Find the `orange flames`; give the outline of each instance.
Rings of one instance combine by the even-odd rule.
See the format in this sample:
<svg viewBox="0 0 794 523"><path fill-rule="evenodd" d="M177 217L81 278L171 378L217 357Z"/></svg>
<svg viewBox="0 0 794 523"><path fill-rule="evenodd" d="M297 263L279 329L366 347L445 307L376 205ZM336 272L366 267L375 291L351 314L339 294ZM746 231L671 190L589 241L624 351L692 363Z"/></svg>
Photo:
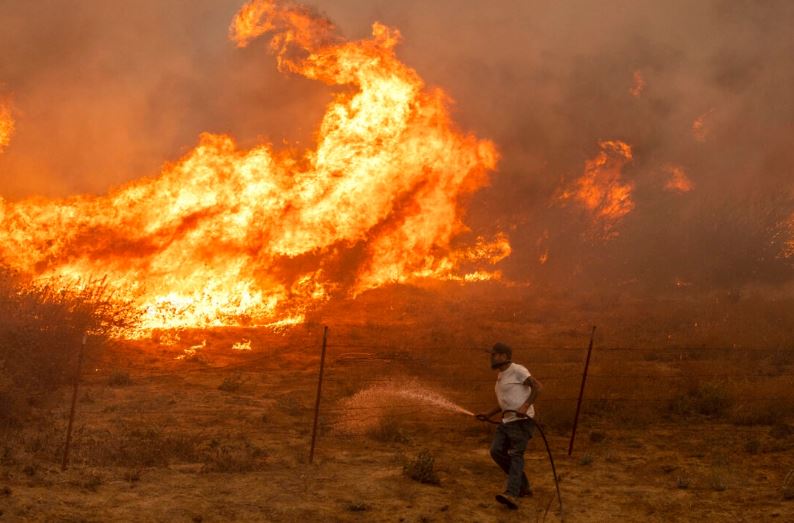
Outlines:
<svg viewBox="0 0 794 523"><path fill-rule="evenodd" d="M713 109L712 109L698 116L692 123L691 130L694 139L700 142L705 142L710 134L709 118L713 112Z"/></svg>
<svg viewBox="0 0 794 523"><path fill-rule="evenodd" d="M451 241L468 230L462 222L462 198L487 184L487 172L495 168L499 156L493 143L458 132L448 113L446 95L440 90L427 90L416 72L400 62L393 51L401 35L376 22L371 40L347 41L340 37L332 23L313 14L306 8L265 0L249 2L236 16L229 35L241 47L267 32L280 69L343 87L328 106L318 130L316 148L302 153L275 151L267 144L241 151L230 136L203 134L197 147L157 177L135 181L102 197L78 196L56 201L31 199L16 203L0 202L0 257L9 266L36 276L83 280L104 275L118 284L121 296L133 300L142 311L141 329L240 324L279 325L301 322L305 309L338 293L357 293L389 283L429 278L467 281L499 277L480 266L497 262L511 253L509 242L502 233L492 240L478 238L474 246L454 249Z"/></svg>
<svg viewBox="0 0 794 523"><path fill-rule="evenodd" d="M10 108L7 104L0 101L0 154L8 146L15 129L15 123L11 114Z"/></svg>
<svg viewBox="0 0 794 523"><path fill-rule="evenodd" d="M640 70L636 70L633 74L633 78L632 85L629 90L629 94L635 97L640 97L644 90L647 84L645 78Z"/></svg>
<svg viewBox="0 0 794 523"><path fill-rule="evenodd" d="M692 181L691 181L682 167L674 165L670 165L665 169L669 175L669 177L664 186L665 190L669 191L682 193L689 192L695 187Z"/></svg>
<svg viewBox="0 0 794 523"><path fill-rule="evenodd" d="M634 209L635 205L632 199L633 183L622 181L622 169L632 158L631 146L621 141L605 141L600 143L601 151L592 159L585 162L584 174L558 196L561 202L574 201L581 205L591 213L603 237L610 238L618 235L615 226L629 213Z"/></svg>

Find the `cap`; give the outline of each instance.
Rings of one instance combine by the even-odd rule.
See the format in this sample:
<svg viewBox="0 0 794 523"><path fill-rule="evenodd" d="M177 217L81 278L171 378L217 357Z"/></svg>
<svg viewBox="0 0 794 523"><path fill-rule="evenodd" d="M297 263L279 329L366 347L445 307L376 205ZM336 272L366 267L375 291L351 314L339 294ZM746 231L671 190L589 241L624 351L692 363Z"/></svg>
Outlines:
<svg viewBox="0 0 794 523"><path fill-rule="evenodd" d="M498 341L492 348L491 350L485 351L491 354L506 354L511 357L512 355L512 349L507 345Z"/></svg>

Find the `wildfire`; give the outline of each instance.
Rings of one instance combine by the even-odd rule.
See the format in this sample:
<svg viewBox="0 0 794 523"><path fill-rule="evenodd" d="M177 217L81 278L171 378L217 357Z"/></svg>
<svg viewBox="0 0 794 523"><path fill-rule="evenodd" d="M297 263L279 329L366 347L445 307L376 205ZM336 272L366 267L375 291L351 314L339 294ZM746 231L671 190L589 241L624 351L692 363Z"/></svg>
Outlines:
<svg viewBox="0 0 794 523"><path fill-rule="evenodd" d="M665 168L669 175L669 177L664 186L665 190L682 193L688 192L693 190L694 186L693 182L689 178L683 168L675 165L672 165Z"/></svg>
<svg viewBox="0 0 794 523"><path fill-rule="evenodd" d="M451 241L465 232L461 198L487 184L487 173L496 167L498 155L493 143L459 131L449 117L447 96L439 89L427 89L416 72L397 60L393 49L400 39L399 32L375 22L370 40L346 41L331 22L300 6L260 0L245 5L233 20L229 36L241 47L267 33L280 69L343 88L334 96L318 128L316 148L302 153L275 151L266 144L241 151L230 136L203 134L196 148L157 177L135 181L102 197L80 196L54 201L31 199L16 203L0 202L0 258L11 267L41 277L86 280L93 275L104 275L118 284L120 296L133 300L143 313L141 329L240 324L287 325L302 321L304 310L336 293L357 293L386 284L426 278L461 280L498 278L478 266L461 273L459 265L494 264L511 253L507 237L500 234L492 242L480 237L474 246L454 249Z"/></svg>
<svg viewBox="0 0 794 523"><path fill-rule="evenodd" d="M691 128L692 134L695 139L700 142L705 142L709 135L710 131L708 119L713 111L713 109L698 116L693 122Z"/></svg>
<svg viewBox="0 0 794 523"><path fill-rule="evenodd" d="M636 69L633 74L633 80L632 85L629 90L629 94L635 97L639 97L642 93L646 87L647 83L641 71Z"/></svg>
<svg viewBox="0 0 794 523"><path fill-rule="evenodd" d="M15 123L11 113L10 107L5 103L0 102L0 154L8 146L15 129Z"/></svg>
<svg viewBox="0 0 794 523"><path fill-rule="evenodd" d="M583 175L579 178L559 195L559 201L564 202L572 200L580 204L592 214L603 236L610 239L619 233L613 229L624 217L634 209L635 205L631 197L634 185L621 179L623 166L632 160L631 146L621 141L604 141L599 144L601 149L595 158L586 161Z"/></svg>

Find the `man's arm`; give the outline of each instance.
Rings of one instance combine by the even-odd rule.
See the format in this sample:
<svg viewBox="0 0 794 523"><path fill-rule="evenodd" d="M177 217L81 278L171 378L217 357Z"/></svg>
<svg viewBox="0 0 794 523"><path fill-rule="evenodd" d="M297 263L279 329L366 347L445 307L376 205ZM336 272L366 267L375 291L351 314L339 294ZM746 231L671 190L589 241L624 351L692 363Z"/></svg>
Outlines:
<svg viewBox="0 0 794 523"><path fill-rule="evenodd" d="M536 379L532 376L528 376L523 383L524 387L525 386L531 387L530 395L527 400L517 411L523 414L526 414L530 406L535 402L541 391L543 387L541 383Z"/></svg>

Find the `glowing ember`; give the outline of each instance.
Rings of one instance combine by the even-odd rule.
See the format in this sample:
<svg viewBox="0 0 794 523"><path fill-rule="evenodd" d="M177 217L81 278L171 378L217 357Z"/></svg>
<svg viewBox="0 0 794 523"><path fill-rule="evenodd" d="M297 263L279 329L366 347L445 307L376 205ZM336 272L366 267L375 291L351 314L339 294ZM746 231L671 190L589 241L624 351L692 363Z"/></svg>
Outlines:
<svg viewBox="0 0 794 523"><path fill-rule="evenodd" d="M794 258L794 213L792 213L783 225L783 229L785 232L785 238L783 242L783 247L781 251L780 256L784 258Z"/></svg>
<svg viewBox="0 0 794 523"><path fill-rule="evenodd" d="M629 92L633 97L639 97L642 93L647 85L643 75L641 71L637 70L633 74L633 82Z"/></svg>
<svg viewBox="0 0 794 523"><path fill-rule="evenodd" d="M252 350L251 345L251 340L247 339L244 339L239 342L237 342L232 345L232 349L235 350L248 351Z"/></svg>
<svg viewBox="0 0 794 523"><path fill-rule="evenodd" d="M709 134L709 129L707 120L713 111L714 110L710 110L698 116L693 122L691 129L693 137L698 141L702 142L706 141Z"/></svg>
<svg viewBox="0 0 794 523"><path fill-rule="evenodd" d="M585 162L584 174L560 194L559 199L563 202L572 200L580 204L591 213L605 238L615 237L618 233L613 228L636 207L631 197L634 183L622 181L622 167L633 159L630 146L620 141L606 141L600 143L601 150L596 157Z"/></svg>
<svg viewBox="0 0 794 523"><path fill-rule="evenodd" d="M11 113L10 107L7 104L0 101L0 152L2 152L9 144L15 128L15 123Z"/></svg>
<svg viewBox="0 0 794 523"><path fill-rule="evenodd" d="M202 340L201 344L194 345L184 350L183 354L176 357L177 360L181 360L188 359L195 357L200 350L206 348L206 340Z"/></svg>
<svg viewBox="0 0 794 523"><path fill-rule="evenodd" d="M689 178L683 168L679 166L672 165L667 167L666 170L669 175L669 177L664 186L665 190L670 191L684 193L693 190L694 186L693 182Z"/></svg>
<svg viewBox="0 0 794 523"><path fill-rule="evenodd" d="M505 235L457 251L450 246L453 239L463 233L461 198L487 184L487 172L496 168L497 154L494 144L459 132L450 119L445 93L426 89L415 71L398 61L394 52L400 33L376 22L371 40L345 41L332 24L301 7L266 0L247 3L232 23L231 36L241 47L267 32L280 69L341 87L318 128L316 148L303 153L275 152L268 144L241 151L230 136L203 134L197 147L157 177L136 181L103 197L80 196L54 201L32 199L16 203L0 202L0 258L11 267L35 276L86 280L93 275L105 276L120 287L117 295L133 301L142 311L141 329L243 324L282 327L303 321L303 311L337 293L357 293L389 283L429 278L467 281L499 277L477 265L496 263L511 252Z"/></svg>

